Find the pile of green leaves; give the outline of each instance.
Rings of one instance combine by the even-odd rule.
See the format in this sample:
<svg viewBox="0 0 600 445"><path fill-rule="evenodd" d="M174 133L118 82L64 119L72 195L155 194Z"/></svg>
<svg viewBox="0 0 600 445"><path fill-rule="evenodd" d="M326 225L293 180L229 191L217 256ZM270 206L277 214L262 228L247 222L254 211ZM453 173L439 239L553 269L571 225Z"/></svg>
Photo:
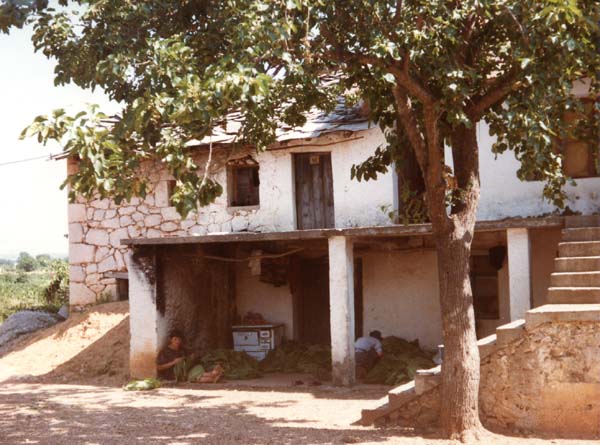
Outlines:
<svg viewBox="0 0 600 445"><path fill-rule="evenodd" d="M292 341L288 341L276 349L269 352L266 358L260 363L261 369L265 372L306 373L312 374L316 377L322 378L328 376L331 372L331 350L329 346L323 345L313 345Z"/></svg>
<svg viewBox="0 0 600 445"><path fill-rule="evenodd" d="M224 370L223 376L227 379L236 380L251 379L261 377L261 373L259 367L259 362L244 352L240 352L226 349L217 349L209 352L201 358L201 363L205 370L212 370L217 364L221 364Z"/></svg>
<svg viewBox="0 0 600 445"><path fill-rule="evenodd" d="M414 379L415 374L417 369L428 369L434 367L435 365L431 358L431 354L424 351L419 347L418 340L410 342L398 337L391 336L384 338L382 343L384 352L384 356L369 372L365 380L366 383L393 385L399 385Z"/></svg>

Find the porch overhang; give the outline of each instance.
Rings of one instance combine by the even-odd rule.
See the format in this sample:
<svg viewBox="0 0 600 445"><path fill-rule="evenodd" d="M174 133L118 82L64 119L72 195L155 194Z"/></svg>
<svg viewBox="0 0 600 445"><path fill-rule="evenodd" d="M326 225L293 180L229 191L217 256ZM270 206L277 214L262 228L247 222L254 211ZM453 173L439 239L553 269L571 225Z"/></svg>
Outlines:
<svg viewBox="0 0 600 445"><path fill-rule="evenodd" d="M431 223L426 224L378 226L336 229L338 228L324 229L298 230L275 232L247 232L217 233L193 236L167 236L150 238L121 239L121 245L133 246L198 244L219 243L234 243L276 241L314 240L342 236L354 239L386 237L403 237L432 235L432 228ZM475 228L475 232L486 232L513 229L530 229L561 228L565 226L565 216L551 216L549 217L521 218L511 218L493 221L477 221Z"/></svg>

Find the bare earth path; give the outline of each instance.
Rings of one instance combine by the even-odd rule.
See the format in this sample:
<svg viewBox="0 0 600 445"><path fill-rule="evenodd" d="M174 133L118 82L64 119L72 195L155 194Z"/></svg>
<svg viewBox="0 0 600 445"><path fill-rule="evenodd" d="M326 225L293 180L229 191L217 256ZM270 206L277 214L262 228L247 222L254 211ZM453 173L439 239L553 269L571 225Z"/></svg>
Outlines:
<svg viewBox="0 0 600 445"><path fill-rule="evenodd" d="M388 430L350 426L365 402L361 395L342 390L318 390L303 392L283 390L255 390L243 387L223 389L162 388L154 391L133 393L112 387L4 382L0 388L0 443L5 444L159 444L340 444L344 443L418 445L446 445L450 442L437 439L434 435L412 435L404 431ZM599 443L595 441L551 440L499 437L485 444L522 445L555 444L566 445Z"/></svg>

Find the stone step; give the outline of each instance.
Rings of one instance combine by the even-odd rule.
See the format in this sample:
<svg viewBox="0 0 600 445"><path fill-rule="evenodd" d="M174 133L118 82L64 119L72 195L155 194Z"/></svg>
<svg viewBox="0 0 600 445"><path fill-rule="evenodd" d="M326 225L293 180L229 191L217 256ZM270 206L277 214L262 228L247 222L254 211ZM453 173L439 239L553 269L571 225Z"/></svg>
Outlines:
<svg viewBox="0 0 600 445"><path fill-rule="evenodd" d="M479 349L480 359L484 359L496 350L497 338L496 333L491 335L483 338L477 341Z"/></svg>
<svg viewBox="0 0 600 445"><path fill-rule="evenodd" d="M554 262L555 271L560 272L577 272L596 271L600 271L600 256L592 256L588 257L576 257L556 258Z"/></svg>
<svg viewBox="0 0 600 445"><path fill-rule="evenodd" d="M415 392L417 396L422 394L438 386L441 382L441 366L437 366L437 367L425 370L417 370L414 378L414 382Z"/></svg>
<svg viewBox="0 0 600 445"><path fill-rule="evenodd" d="M562 241L566 242L575 241L595 241L600 240L600 227L581 227L579 228L570 228L562 230Z"/></svg>
<svg viewBox="0 0 600 445"><path fill-rule="evenodd" d="M520 319L501 326L499 326L496 330L497 343L498 347L503 347L516 340L522 337L525 331L525 319Z"/></svg>
<svg viewBox="0 0 600 445"><path fill-rule="evenodd" d="M415 388L415 382L414 380L394 388L388 392L388 403L390 407L397 407L402 405L415 398L417 394Z"/></svg>
<svg viewBox="0 0 600 445"><path fill-rule="evenodd" d="M558 272L551 274L551 287L600 287L600 272L596 271L589 271L587 272Z"/></svg>
<svg viewBox="0 0 600 445"><path fill-rule="evenodd" d="M600 287L549 287L546 301L550 304L589 304L600 303Z"/></svg>
<svg viewBox="0 0 600 445"><path fill-rule="evenodd" d="M600 241L581 241L579 242L562 242L558 244L559 250L559 257L579 257L600 256Z"/></svg>
<svg viewBox="0 0 600 445"><path fill-rule="evenodd" d="M600 215L575 215L573 216L569 216L565 217L565 228L588 227L600 227Z"/></svg>
<svg viewBox="0 0 600 445"><path fill-rule="evenodd" d="M526 330L531 330L544 323L557 322L600 322L600 304L548 304L534 309L527 312L525 317L526 325Z"/></svg>
<svg viewBox="0 0 600 445"><path fill-rule="evenodd" d="M387 402L387 398L383 398L369 404L367 407L361 410L361 417L358 421L354 422L354 425L361 425L365 426L372 425L377 420L388 415L398 407L393 407Z"/></svg>

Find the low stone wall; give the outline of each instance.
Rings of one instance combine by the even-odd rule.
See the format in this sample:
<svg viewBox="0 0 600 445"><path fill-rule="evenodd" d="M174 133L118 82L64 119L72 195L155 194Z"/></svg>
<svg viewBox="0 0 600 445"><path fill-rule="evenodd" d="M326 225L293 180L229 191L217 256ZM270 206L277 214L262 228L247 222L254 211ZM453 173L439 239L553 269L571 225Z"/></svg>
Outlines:
<svg viewBox="0 0 600 445"><path fill-rule="evenodd" d="M505 347L496 351L482 361L481 370L480 405L481 418L485 426L493 431L561 437L600 438L600 322L562 322L544 324L528 332L524 336ZM440 392L438 386L408 403L389 415L388 424L410 427L435 427L440 415Z"/></svg>
<svg viewBox="0 0 600 445"><path fill-rule="evenodd" d="M546 323L529 332L522 338L489 356L482 365L482 389L480 393L480 407L486 423L493 428L551 434L563 437L573 436L582 437L600 437L600 322L565 322L561 323Z"/></svg>

